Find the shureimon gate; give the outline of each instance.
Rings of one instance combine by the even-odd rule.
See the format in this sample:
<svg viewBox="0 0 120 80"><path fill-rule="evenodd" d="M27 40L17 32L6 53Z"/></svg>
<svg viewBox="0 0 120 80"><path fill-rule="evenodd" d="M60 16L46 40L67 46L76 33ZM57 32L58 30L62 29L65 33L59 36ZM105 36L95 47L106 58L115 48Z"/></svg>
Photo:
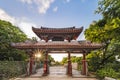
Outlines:
<svg viewBox="0 0 120 80"><path fill-rule="evenodd" d="M43 67L44 73L43 75L45 75L49 74L48 61L48 54L53 53L59 53L63 52L67 54L68 54L68 59L67 74L71 76L72 76L72 71L71 58L71 54L81 54L83 55L82 64L82 69L81 74L83 75L87 75L88 73L87 65L86 56L90 51L101 48L103 46L100 44L91 43L90 41L78 41L76 40L83 30L83 27L77 28L73 27L65 28L45 28L47 27L36 28L32 27L33 32L40 38L40 41L36 42L32 43L34 42L30 42L26 43L28 42L18 43L13 43L12 46L18 49L23 49L27 51L27 52L30 56L29 65L30 65L29 70L29 75L33 74L32 73L33 66L32 66L34 63L34 51L37 49L46 51L45 52L45 58Z"/></svg>

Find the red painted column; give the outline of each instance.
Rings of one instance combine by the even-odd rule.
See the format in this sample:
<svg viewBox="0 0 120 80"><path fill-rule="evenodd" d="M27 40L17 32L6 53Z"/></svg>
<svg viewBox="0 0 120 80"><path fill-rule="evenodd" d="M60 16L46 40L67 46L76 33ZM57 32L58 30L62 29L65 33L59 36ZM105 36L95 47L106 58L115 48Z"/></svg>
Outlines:
<svg viewBox="0 0 120 80"><path fill-rule="evenodd" d="M44 74L44 76L48 74L48 53L45 54L45 59L43 67L44 72L43 76Z"/></svg>
<svg viewBox="0 0 120 80"><path fill-rule="evenodd" d="M27 75L31 75L32 74L33 64L33 58L34 57L30 56L29 65L29 74Z"/></svg>
<svg viewBox="0 0 120 80"><path fill-rule="evenodd" d="M72 70L71 59L70 52L68 52L68 70L67 74L70 76L72 76Z"/></svg>
<svg viewBox="0 0 120 80"><path fill-rule="evenodd" d="M83 53L83 57L82 64L82 73L83 75L87 75L87 64L86 55L87 54Z"/></svg>

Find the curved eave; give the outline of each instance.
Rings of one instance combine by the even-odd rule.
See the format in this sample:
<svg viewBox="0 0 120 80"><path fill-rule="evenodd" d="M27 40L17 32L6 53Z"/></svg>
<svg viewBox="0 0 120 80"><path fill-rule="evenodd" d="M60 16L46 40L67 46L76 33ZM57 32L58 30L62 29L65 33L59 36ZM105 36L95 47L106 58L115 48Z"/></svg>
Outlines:
<svg viewBox="0 0 120 80"><path fill-rule="evenodd" d="M55 50L64 49L74 49L72 50L76 49L74 50L78 49L76 50L86 49L87 51L87 49L91 50L98 49L102 48L103 46L99 44L95 45L96 44L87 44L83 45L85 44L79 45L67 45L59 44L53 45L47 44L43 45L39 44L15 44L11 46L14 47L18 49L57 49Z"/></svg>
<svg viewBox="0 0 120 80"><path fill-rule="evenodd" d="M71 40L74 39L76 40L83 30L83 27L79 28L74 28L76 27L70 28L41 28L43 27L39 28L36 28L32 27L33 32L41 39L43 39L42 36L47 36L46 40L47 38L49 40L48 36L49 37L54 36L59 36L57 35L62 36L68 36L66 37L71 36L72 36L71 39Z"/></svg>
<svg viewBox="0 0 120 80"><path fill-rule="evenodd" d="M83 29L83 27L79 28L63 28L65 29L61 28L63 29L59 28L53 29L55 28L49 29L51 28L46 29L40 28L36 28L32 27L33 32L35 32L37 34L44 34L57 33L81 33Z"/></svg>

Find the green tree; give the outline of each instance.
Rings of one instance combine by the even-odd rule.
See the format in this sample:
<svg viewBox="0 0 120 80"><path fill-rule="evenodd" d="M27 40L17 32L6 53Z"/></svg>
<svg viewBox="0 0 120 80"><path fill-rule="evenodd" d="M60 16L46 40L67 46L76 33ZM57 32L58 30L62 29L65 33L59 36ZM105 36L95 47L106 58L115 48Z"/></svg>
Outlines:
<svg viewBox="0 0 120 80"><path fill-rule="evenodd" d="M80 63L82 59L82 57L71 56L71 62L74 63ZM68 63L68 57L65 57L63 58L61 63L63 64Z"/></svg>
<svg viewBox="0 0 120 80"><path fill-rule="evenodd" d="M91 41L94 42L98 42L105 45L104 46L100 51L99 49L100 55L100 59L96 57L93 55L92 59L93 58L95 58L99 59L99 61L95 63L99 64L96 66L97 68L98 69L102 67L108 62L110 58L118 54L119 50L117 46L119 46L119 41L120 37L116 35L118 35L120 33L119 28L120 28L119 25L120 21L119 23L119 19L115 18L117 19L114 19L110 22L105 22L104 20L100 20L93 23L95 24L91 24L89 28L85 30L85 35L86 39ZM113 60L112 58L111 62Z"/></svg>
<svg viewBox="0 0 120 80"><path fill-rule="evenodd" d="M4 21L0 20L0 60L24 60L26 57L25 52L21 50L18 50L12 47L11 48L11 43L14 42L22 42L26 40L27 38L27 37L18 27L14 26L9 22Z"/></svg>
<svg viewBox="0 0 120 80"><path fill-rule="evenodd" d="M106 31L109 32L112 37L115 36L113 37L117 37L117 40L120 40L119 33L120 35L120 1L118 0L99 0L98 7L97 11L95 11L99 14L102 14L103 16L103 21L105 18L106 22L106 23L104 27L106 27Z"/></svg>
<svg viewBox="0 0 120 80"><path fill-rule="evenodd" d="M49 56L48 54L49 64L52 65L52 62L55 62L54 58L50 55Z"/></svg>
<svg viewBox="0 0 120 80"><path fill-rule="evenodd" d="M114 59L115 55L119 54L120 55L119 51L120 51L118 48L119 46L120 38L119 33L120 35L120 13L119 15L120 9L120 2L119 0L113 1L115 0L100 0L99 3L99 4L98 8L97 13L101 13L103 17L104 18L98 21L95 21L90 25L88 29L85 30L85 35L86 39L91 41L94 42L98 42L105 45L104 46L101 50L98 51L100 54L99 58L96 59L100 59L98 60L99 61L95 60L98 64L97 68L100 69L98 68L104 67L104 65L108 62L112 62ZM91 59L94 58L96 58L97 56L95 57L95 55L92 55ZM97 54L96 52L95 54Z"/></svg>
<svg viewBox="0 0 120 80"><path fill-rule="evenodd" d="M104 18L108 19L119 18L120 18L120 13L119 15L120 11L120 1L118 0L99 0L98 6L98 10L96 10L96 12L102 14Z"/></svg>
<svg viewBox="0 0 120 80"><path fill-rule="evenodd" d="M68 59L67 57L66 57L64 57L61 62L61 64L65 65L63 64L67 63Z"/></svg>
<svg viewBox="0 0 120 80"><path fill-rule="evenodd" d="M118 55L120 55L120 48L119 50L120 44L120 35L119 37L120 31L120 1L118 0L99 0L98 6L98 10L95 12L102 15L104 17L101 20L95 21L90 25L88 29L85 30L85 35L86 39L91 41L94 42L98 42L104 45L105 46L101 49L94 52L90 52L92 53L88 55L87 58L89 62L88 61L89 69L89 70L94 71L96 72L96 70L98 75L100 75L98 76L104 78L106 76L117 78L119 78L119 77L115 75L119 75L118 73L120 72L119 67L120 63L119 63L115 60L115 56ZM110 76L112 75L114 74L114 76Z"/></svg>

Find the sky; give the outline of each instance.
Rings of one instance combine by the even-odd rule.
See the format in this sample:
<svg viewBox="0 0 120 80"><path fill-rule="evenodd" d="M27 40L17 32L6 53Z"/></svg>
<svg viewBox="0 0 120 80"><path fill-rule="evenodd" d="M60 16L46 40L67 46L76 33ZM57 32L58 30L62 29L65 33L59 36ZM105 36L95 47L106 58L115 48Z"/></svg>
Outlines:
<svg viewBox="0 0 120 80"><path fill-rule="evenodd" d="M33 32L31 28L32 26L40 28L41 26L55 28L59 28L72 27L74 26L78 28L83 26L85 31L86 27L87 29L91 23L95 20L99 20L101 17L101 15L97 14L95 14L95 10L97 9L98 4L98 0L0 0L0 19L3 20L11 22L14 25L19 27L29 38L36 37L36 36ZM63 59L61 58L67 55L66 54L52 54L52 57L59 61ZM77 40L83 40L85 39L84 34L84 30L81 35L79 36Z"/></svg>

